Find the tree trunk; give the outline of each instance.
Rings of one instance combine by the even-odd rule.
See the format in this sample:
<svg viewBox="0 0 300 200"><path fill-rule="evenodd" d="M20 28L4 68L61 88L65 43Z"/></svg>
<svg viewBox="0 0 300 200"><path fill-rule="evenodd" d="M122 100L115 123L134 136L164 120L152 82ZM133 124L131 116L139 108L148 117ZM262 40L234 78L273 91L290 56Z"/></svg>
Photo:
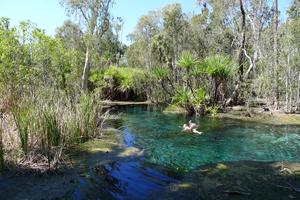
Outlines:
<svg viewBox="0 0 300 200"><path fill-rule="evenodd" d="M220 83L216 77L215 81L214 96L213 103L215 106L218 102L218 89L220 85Z"/></svg>
<svg viewBox="0 0 300 200"><path fill-rule="evenodd" d="M254 62L251 58L247 53L245 49L243 49L243 51L245 55L249 60L250 65L244 76L244 79L247 79L251 71L253 70ZM238 84L236 84L235 88L232 94L228 100L226 101L225 106L228 106L233 100L233 99L236 95L241 85L239 82Z"/></svg>
<svg viewBox="0 0 300 200"><path fill-rule="evenodd" d="M300 99L300 72L298 76L297 92L296 95L297 93L296 102L296 109L298 110L299 109Z"/></svg>
<svg viewBox="0 0 300 200"><path fill-rule="evenodd" d="M83 91L87 91L88 89L88 82L90 67L90 60L89 47L87 47L86 54L85 62L82 78L82 87Z"/></svg>
<svg viewBox="0 0 300 200"><path fill-rule="evenodd" d="M238 60L239 60L239 80L242 84L243 80L243 74L244 69L243 62L244 56L243 49L245 49L245 30L246 20L246 16L244 8L243 0L240 0L240 9L242 16L241 29L241 33L240 44Z"/></svg>
<svg viewBox="0 0 300 200"><path fill-rule="evenodd" d="M274 88L275 86L274 90L275 102L274 102L276 111L279 107L279 71L278 67L279 61L278 40L278 4L278 0L273 0L274 6L273 26L273 34L274 43L273 47L274 53L274 82L275 80Z"/></svg>
<svg viewBox="0 0 300 200"><path fill-rule="evenodd" d="M288 74L286 74L285 86L286 92L286 98L285 96L286 104L286 109L285 107L286 112L289 112L289 94L288 79Z"/></svg>

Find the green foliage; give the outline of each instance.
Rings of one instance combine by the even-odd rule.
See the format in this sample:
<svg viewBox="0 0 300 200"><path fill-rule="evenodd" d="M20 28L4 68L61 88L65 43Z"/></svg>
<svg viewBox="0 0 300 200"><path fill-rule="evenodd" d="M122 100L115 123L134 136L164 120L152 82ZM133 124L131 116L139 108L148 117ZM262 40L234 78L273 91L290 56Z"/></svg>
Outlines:
<svg viewBox="0 0 300 200"><path fill-rule="evenodd" d="M181 57L179 61L178 60L178 65L188 70L188 71L195 67L199 62L198 62L197 58L196 58L189 52L183 52Z"/></svg>
<svg viewBox="0 0 300 200"><path fill-rule="evenodd" d="M179 89L177 93L172 97L172 103L175 105L182 106L180 107L188 108L188 107L190 104L190 94L187 90L183 89Z"/></svg>
<svg viewBox="0 0 300 200"><path fill-rule="evenodd" d="M211 107L207 107L206 111L207 109L207 112L209 112L213 118L217 117L219 109L219 106L213 106Z"/></svg>
<svg viewBox="0 0 300 200"><path fill-rule="evenodd" d="M229 57L217 55L215 56L211 56L204 59L203 65L206 70L207 73L212 77L220 80L221 81L225 80L228 78L233 76L235 71L233 70L235 69L233 64Z"/></svg>
<svg viewBox="0 0 300 200"><path fill-rule="evenodd" d="M146 82L146 76L145 72L141 69L135 68L126 67L122 67L110 66L104 73L104 77L112 79L114 82L114 88L122 92L128 92L131 90L135 91L138 93L142 93L144 89Z"/></svg>
<svg viewBox="0 0 300 200"><path fill-rule="evenodd" d="M168 76L169 72L170 73L168 68L164 67L153 67L152 70L152 75L153 75L155 79L159 80L163 80L164 78Z"/></svg>
<svg viewBox="0 0 300 200"><path fill-rule="evenodd" d="M13 113L15 124L16 124L20 139L21 143L21 147L25 156L29 155L28 154L28 140L30 127L31 121L31 113L32 111L28 105L22 105L22 107L17 106L13 109Z"/></svg>
<svg viewBox="0 0 300 200"><path fill-rule="evenodd" d="M42 123L43 131L46 135L47 141L48 150L49 149L53 146L57 146L59 145L61 141L61 131L59 125L57 116L55 112L51 106L48 106L50 107L44 109L43 114Z"/></svg>
<svg viewBox="0 0 300 200"><path fill-rule="evenodd" d="M203 105L205 101L207 98L207 94L204 88L202 87L198 88L195 92L195 96L193 100L193 104L197 106L199 106Z"/></svg>
<svg viewBox="0 0 300 200"><path fill-rule="evenodd" d="M81 137L85 138L85 140L89 138L91 138L95 136L97 129L97 124L100 119L99 118L98 113L100 108L98 104L95 102L94 101L93 96L88 95L84 95L80 97L79 105L77 105L78 107L77 106L80 122L80 129L82 130L83 134Z"/></svg>

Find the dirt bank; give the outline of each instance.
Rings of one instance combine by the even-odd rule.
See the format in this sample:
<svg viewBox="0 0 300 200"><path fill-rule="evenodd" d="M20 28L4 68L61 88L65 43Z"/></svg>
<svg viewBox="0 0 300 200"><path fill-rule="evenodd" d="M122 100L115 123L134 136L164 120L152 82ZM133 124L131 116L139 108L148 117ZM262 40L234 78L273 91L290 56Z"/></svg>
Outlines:
<svg viewBox="0 0 300 200"><path fill-rule="evenodd" d="M300 114L287 114L283 112L279 111L264 111L264 109L259 107L247 108L243 106L234 106L236 107L231 107L227 109L225 113L218 113L217 118L227 118L240 120L247 121L262 123L268 124L283 125L300 125Z"/></svg>

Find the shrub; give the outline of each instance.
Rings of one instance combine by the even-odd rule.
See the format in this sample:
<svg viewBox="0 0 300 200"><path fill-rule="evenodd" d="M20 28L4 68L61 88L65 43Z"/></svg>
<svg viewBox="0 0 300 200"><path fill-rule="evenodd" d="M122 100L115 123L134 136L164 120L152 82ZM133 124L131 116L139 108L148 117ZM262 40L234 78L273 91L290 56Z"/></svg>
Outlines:
<svg viewBox="0 0 300 200"><path fill-rule="evenodd" d="M207 110L211 115L213 118L217 117L219 109L219 107L217 106L211 106L213 107L208 107Z"/></svg>
<svg viewBox="0 0 300 200"><path fill-rule="evenodd" d="M132 92L136 95L138 96L142 96L145 94L145 90L147 86L147 78L146 73L142 69L126 67L122 67L110 66L104 73L104 79L109 80L106 85L105 87L109 89L110 89L109 94L115 94L115 97L117 93L126 95L125 96L125 101L129 97L129 93ZM110 96L110 98L114 99L114 96Z"/></svg>

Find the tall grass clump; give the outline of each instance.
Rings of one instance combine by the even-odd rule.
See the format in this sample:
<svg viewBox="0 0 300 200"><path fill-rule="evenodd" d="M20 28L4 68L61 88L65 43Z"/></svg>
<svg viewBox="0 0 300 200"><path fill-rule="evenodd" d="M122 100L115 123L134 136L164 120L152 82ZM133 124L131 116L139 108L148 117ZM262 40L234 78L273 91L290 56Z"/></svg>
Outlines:
<svg viewBox="0 0 300 200"><path fill-rule="evenodd" d="M28 147L29 135L31 119L31 109L25 105L26 106L16 106L12 111L14 119L18 132L21 144L21 147L23 152L26 158L28 155L28 151L29 151Z"/></svg>
<svg viewBox="0 0 300 200"><path fill-rule="evenodd" d="M21 141L18 143L13 142L13 151L14 155L9 155L15 158L16 164L20 165L21 168L31 166L38 170L44 170L61 166L64 162L64 150L76 143L81 143L101 135L102 115L102 109L101 105L97 100L99 97L92 94L84 94L71 96L61 91L49 89L44 89L33 95L22 95L22 98L18 98L11 111L7 112L7 116L11 115L12 119L11 130L16 130L17 141ZM3 150L5 147L1 146L1 131L0 134L0 167L3 166ZM10 130L6 128L6 131Z"/></svg>
<svg viewBox="0 0 300 200"><path fill-rule="evenodd" d="M82 130L82 134L81 136L83 140L87 140L89 138L95 137L97 129L97 123L100 119L98 113L100 108L98 107L96 103L90 95L82 95L80 99L79 103L77 106L77 111L74 113L78 113L77 114L80 127L78 128Z"/></svg>
<svg viewBox="0 0 300 200"><path fill-rule="evenodd" d="M46 140L42 141L43 147L47 154L48 165L49 169L51 165L51 160L55 159L53 155L57 155L55 150L60 150L54 148L59 146L61 142L61 133L57 116L53 108L51 106L49 107L44 109L43 111L41 120L43 132L45 135ZM54 154L53 152L54 149Z"/></svg>

